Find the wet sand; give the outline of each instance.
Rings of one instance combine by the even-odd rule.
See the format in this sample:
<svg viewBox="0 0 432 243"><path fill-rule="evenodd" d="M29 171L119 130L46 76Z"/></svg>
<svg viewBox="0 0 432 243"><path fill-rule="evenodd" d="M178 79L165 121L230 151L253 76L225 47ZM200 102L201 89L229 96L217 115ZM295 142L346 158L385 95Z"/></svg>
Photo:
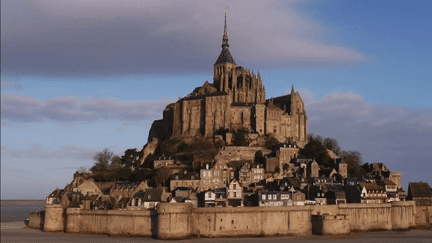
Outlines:
<svg viewBox="0 0 432 243"><path fill-rule="evenodd" d="M432 230L411 230L409 231L387 231L365 232L359 232L353 233L347 236L332 237L316 236L292 237L294 236L274 237L244 238L196 238L179 241L169 241L172 242L242 242L246 243L259 242L320 242L370 242L432 242ZM139 237L112 237L105 235L84 235L61 233L48 233L35 229L28 228L21 222L16 221L14 222L1 222L1 242L77 242L92 242L96 243L125 242L161 242L163 241L151 238Z"/></svg>

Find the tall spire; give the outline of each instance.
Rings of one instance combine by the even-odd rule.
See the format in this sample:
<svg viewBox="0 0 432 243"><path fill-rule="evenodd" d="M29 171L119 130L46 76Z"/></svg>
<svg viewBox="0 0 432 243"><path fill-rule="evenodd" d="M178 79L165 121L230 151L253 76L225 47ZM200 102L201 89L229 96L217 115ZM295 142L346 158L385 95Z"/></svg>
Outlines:
<svg viewBox="0 0 432 243"><path fill-rule="evenodd" d="M226 13L227 8L225 8L225 13L224 30L223 36L222 47L224 49L228 49L229 46L228 41L228 32L227 28Z"/></svg>
<svg viewBox="0 0 432 243"><path fill-rule="evenodd" d="M227 24L226 17L226 12L227 8L225 8L225 13L224 30L222 42L222 49L221 53L218 58L215 64L213 65L218 65L226 63L231 63L235 64L235 63L229 51L228 36Z"/></svg>

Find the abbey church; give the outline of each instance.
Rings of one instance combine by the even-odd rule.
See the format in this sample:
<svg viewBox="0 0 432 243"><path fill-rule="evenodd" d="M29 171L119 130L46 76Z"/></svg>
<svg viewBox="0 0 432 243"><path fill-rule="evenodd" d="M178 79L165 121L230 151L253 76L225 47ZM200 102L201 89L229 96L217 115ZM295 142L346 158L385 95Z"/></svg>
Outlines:
<svg viewBox="0 0 432 243"><path fill-rule="evenodd" d="M166 107L163 114L163 119L153 122L149 135L149 141L156 137L160 142L173 138L203 137L214 138L216 131L222 128L231 131L245 128L251 133L259 136L270 135L274 137L280 142L295 142L299 147L303 147L307 142L307 117L303 102L298 92L292 87L290 94L266 100L265 89L260 74L256 74L236 64L229 50L226 14L222 44L222 50L214 65L214 72L213 83L206 82L201 86L194 89L191 93Z"/></svg>

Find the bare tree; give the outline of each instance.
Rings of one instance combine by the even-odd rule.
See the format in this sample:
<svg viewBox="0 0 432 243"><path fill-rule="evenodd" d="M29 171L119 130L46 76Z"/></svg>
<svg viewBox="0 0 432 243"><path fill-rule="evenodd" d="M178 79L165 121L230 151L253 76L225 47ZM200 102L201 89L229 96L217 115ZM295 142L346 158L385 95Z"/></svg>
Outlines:
<svg viewBox="0 0 432 243"><path fill-rule="evenodd" d="M90 170L93 172L100 171L107 171L109 167L111 160L113 157L113 152L109 151L107 148L102 151L102 152L97 153L93 158L95 161L94 167L93 165Z"/></svg>
<svg viewBox="0 0 432 243"><path fill-rule="evenodd" d="M111 171L119 171L122 167L122 161L120 156L114 155L111 160L111 162L108 168Z"/></svg>
<svg viewBox="0 0 432 243"><path fill-rule="evenodd" d="M333 138L325 138L323 141L323 145L328 149L334 152L335 154L339 156L341 154L342 150L340 146L339 145L337 140Z"/></svg>
<svg viewBox="0 0 432 243"><path fill-rule="evenodd" d="M79 166L78 173L87 173L87 169L83 166L81 166L80 168Z"/></svg>
<svg viewBox="0 0 432 243"><path fill-rule="evenodd" d="M347 165L348 169L348 174L351 178L352 177L358 176L364 174L364 170L361 166L363 163L361 153L357 151L341 151L341 156Z"/></svg>

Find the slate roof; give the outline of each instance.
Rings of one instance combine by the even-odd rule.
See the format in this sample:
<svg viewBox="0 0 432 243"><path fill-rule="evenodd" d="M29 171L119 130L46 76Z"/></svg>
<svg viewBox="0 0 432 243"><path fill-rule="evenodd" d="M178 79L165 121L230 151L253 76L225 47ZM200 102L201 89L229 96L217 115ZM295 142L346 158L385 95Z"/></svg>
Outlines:
<svg viewBox="0 0 432 243"><path fill-rule="evenodd" d="M432 194L431 187L427 184L429 183L421 182L410 182L409 184L408 191L409 199L411 199L417 197L428 197L432 198Z"/></svg>
<svg viewBox="0 0 432 243"><path fill-rule="evenodd" d="M223 48L217 60L214 65L214 66L227 63L231 63L235 64L234 60L231 54L230 53L228 48Z"/></svg>
<svg viewBox="0 0 432 243"><path fill-rule="evenodd" d="M164 189L151 189L153 188L146 190L145 195L144 193L143 201L160 201L162 196L163 190Z"/></svg>
<svg viewBox="0 0 432 243"><path fill-rule="evenodd" d="M396 184L392 181L388 179L385 179L381 181L381 184L391 186L396 186Z"/></svg>
<svg viewBox="0 0 432 243"><path fill-rule="evenodd" d="M366 188L366 190L370 191L368 190L372 190L379 191L384 190L375 183L366 183L362 185Z"/></svg>
<svg viewBox="0 0 432 243"><path fill-rule="evenodd" d="M185 97L179 100L179 101L186 100L192 100L205 99L207 97L220 96L229 95L224 91L219 91L215 92L208 94L195 96Z"/></svg>
<svg viewBox="0 0 432 243"><path fill-rule="evenodd" d="M172 175L171 180L199 180L200 178L199 173L192 172L189 172L185 173L176 173Z"/></svg>
<svg viewBox="0 0 432 243"><path fill-rule="evenodd" d="M62 189L55 189L54 191L50 193L48 197L57 198L61 198L63 196L64 192L64 190Z"/></svg>
<svg viewBox="0 0 432 243"><path fill-rule="evenodd" d="M118 182L114 184L114 188L136 188L139 184L140 186L141 181L137 182Z"/></svg>
<svg viewBox="0 0 432 243"><path fill-rule="evenodd" d="M94 182L95 185L100 189L103 194L108 195L110 194L110 191L111 187L115 184L112 182Z"/></svg>
<svg viewBox="0 0 432 243"><path fill-rule="evenodd" d="M288 113L292 112L291 111L291 94L290 94L282 96L276 97L274 97L265 101L270 104L271 104L270 101L271 99L274 106L286 111Z"/></svg>
<svg viewBox="0 0 432 243"><path fill-rule="evenodd" d="M360 190L358 186L344 186L344 188L346 196L347 203L361 203L361 194Z"/></svg>

